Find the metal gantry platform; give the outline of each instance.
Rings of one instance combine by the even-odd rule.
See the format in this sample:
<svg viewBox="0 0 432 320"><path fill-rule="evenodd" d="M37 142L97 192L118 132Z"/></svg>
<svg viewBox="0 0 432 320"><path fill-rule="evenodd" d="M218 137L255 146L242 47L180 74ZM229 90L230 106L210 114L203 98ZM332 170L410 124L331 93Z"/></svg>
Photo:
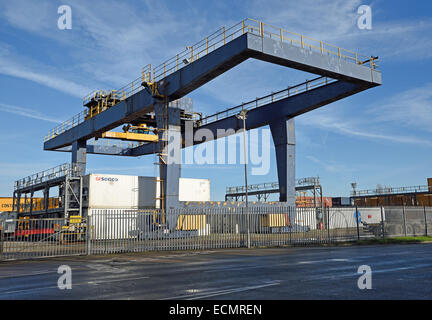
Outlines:
<svg viewBox="0 0 432 320"><path fill-rule="evenodd" d="M82 215L82 199L83 195L82 178L83 173L78 165L68 163L41 172L16 181L13 196L13 210L20 217L37 217L66 218L72 215ZM58 195L50 197L53 188L58 188ZM35 196L36 192L43 192L43 198Z"/></svg>
<svg viewBox="0 0 432 320"><path fill-rule="evenodd" d="M356 205L361 206L378 206L382 205L389 206L419 206L431 205L432 201L432 179L428 179L428 185L396 187L388 187L382 186L375 189L361 190L356 190L351 192L351 198Z"/></svg>
<svg viewBox="0 0 432 320"><path fill-rule="evenodd" d="M303 206L319 207L323 207L323 198L322 187L320 183L319 177L308 177L308 178L297 179L295 190L297 194L297 199L301 201L302 198L310 197L313 200ZM278 182L273 182L269 183L253 184L247 186L248 196L255 196L258 202L267 202L271 194L276 194L280 193L280 190ZM225 201L246 201L246 186L242 185L243 186L226 187Z"/></svg>
<svg viewBox="0 0 432 320"><path fill-rule="evenodd" d="M216 134L217 129L225 129L225 137L243 128L243 124L236 116L239 111L248 110L247 130L269 125L275 146L276 153L280 201L295 206L295 130L294 117L365 90L382 84L381 72L377 68L377 57L362 56L357 53L251 19L246 19L228 29L224 27L154 68L149 65L142 70L140 77L121 89L95 92L84 98L83 103L88 109L52 130L45 137L44 150L72 152L72 162L85 172L87 154L138 156L155 153L159 155L161 190L164 206L168 210L184 206L178 199L178 183L182 166L172 161L174 157L163 150L166 146L166 135L173 137L175 150L190 146L184 143L188 128L192 135L198 130L204 128ZM317 78L209 116L191 112L175 103L191 92L250 58L264 61L282 66L316 74ZM124 124L135 125L150 124L158 137L152 141L141 141L132 147L90 145L86 142L91 139L104 139L110 131ZM127 139L126 135L116 136ZM193 145L202 141L192 141Z"/></svg>

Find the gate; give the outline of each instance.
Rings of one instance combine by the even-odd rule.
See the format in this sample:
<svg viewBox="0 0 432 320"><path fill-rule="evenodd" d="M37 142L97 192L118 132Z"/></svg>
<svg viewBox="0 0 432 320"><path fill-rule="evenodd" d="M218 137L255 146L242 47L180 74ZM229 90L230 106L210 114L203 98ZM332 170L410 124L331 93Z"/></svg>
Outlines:
<svg viewBox="0 0 432 320"><path fill-rule="evenodd" d="M87 253L87 221L79 216L67 218L59 218L37 219L24 218L3 220L1 223L0 242L0 256L1 260L7 260L28 259L61 256L83 255Z"/></svg>

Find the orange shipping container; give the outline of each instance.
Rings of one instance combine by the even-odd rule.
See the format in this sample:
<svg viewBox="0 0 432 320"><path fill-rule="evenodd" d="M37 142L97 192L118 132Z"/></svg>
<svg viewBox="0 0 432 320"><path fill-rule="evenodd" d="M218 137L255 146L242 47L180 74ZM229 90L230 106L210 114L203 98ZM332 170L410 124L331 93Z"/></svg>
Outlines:
<svg viewBox="0 0 432 320"><path fill-rule="evenodd" d="M9 212L13 211L13 198L11 197L0 197L0 212ZM33 198L33 211L40 211L44 210L44 203L43 198ZM48 209L57 208L59 207L59 199L57 198L49 198L48 207ZM21 207L21 211L30 211L30 199L27 199L26 207L25 204L25 199L21 199L20 203ZM26 208L26 210L23 209Z"/></svg>
<svg viewBox="0 0 432 320"><path fill-rule="evenodd" d="M12 210L13 202L13 198L9 197L0 197L0 212L11 212Z"/></svg>
<svg viewBox="0 0 432 320"><path fill-rule="evenodd" d="M314 197L312 196L297 196L296 199L296 206L299 207L313 207L314 205ZM324 197L322 198L324 207L332 207L332 198L330 197ZM317 197L315 201L317 206L320 206L320 197Z"/></svg>

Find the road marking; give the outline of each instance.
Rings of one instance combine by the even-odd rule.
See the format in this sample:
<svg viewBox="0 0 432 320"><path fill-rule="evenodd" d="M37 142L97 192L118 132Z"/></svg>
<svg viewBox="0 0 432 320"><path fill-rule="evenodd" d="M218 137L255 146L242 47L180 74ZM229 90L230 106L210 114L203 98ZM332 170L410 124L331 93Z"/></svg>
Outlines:
<svg viewBox="0 0 432 320"><path fill-rule="evenodd" d="M126 278L109 280L95 281L90 281L78 283L72 283L73 288L75 286L87 285L91 284L92 285L96 285L106 283L116 282L123 281L130 281L142 279L147 279L150 277L139 277L135 278ZM47 287L43 287L33 288L18 290L10 291L6 291L0 292L0 295L10 294L17 293L30 293L34 291L44 290L49 289L55 289L59 287L55 286L49 286Z"/></svg>
<svg viewBox="0 0 432 320"><path fill-rule="evenodd" d="M348 273L342 273L338 274L328 275L324 273L318 276L313 276L306 279L301 279L300 281L304 282L305 281L328 280L332 280L338 278L354 277L358 277L358 273L346 272ZM372 269L372 275L379 273L385 273L397 271L409 270L427 267L432 267L432 265L430 264L419 264L415 266L399 267L385 269L375 270L377 269Z"/></svg>
<svg viewBox="0 0 432 320"><path fill-rule="evenodd" d="M220 272L230 270L243 270L248 269L265 268L273 267L275 266L263 265L260 265L256 266L251 266L235 267L231 267L215 268L210 270L204 271L205 273Z"/></svg>
<svg viewBox="0 0 432 320"><path fill-rule="evenodd" d="M347 262L351 260L349 259L328 259L328 261L343 262Z"/></svg>
<svg viewBox="0 0 432 320"><path fill-rule="evenodd" d="M319 260L311 261L300 261L296 263L298 264L310 264L321 263L326 262L329 260L327 259L323 260Z"/></svg>
<svg viewBox="0 0 432 320"><path fill-rule="evenodd" d="M275 283L271 284L263 285L247 287L235 289L223 292L218 292L206 295L200 295L200 296L188 299L186 300L193 300L202 299L210 297L218 296L223 295L240 292L248 291L271 286L279 285L281 283Z"/></svg>
<svg viewBox="0 0 432 320"><path fill-rule="evenodd" d="M204 292L200 293L202 294L194 295L184 295L166 298L161 299L161 300L165 300L182 299L186 298L186 300L194 300L217 296L246 291L258 289L271 286L279 285L281 283L277 281L273 281L275 282L272 282L260 285L235 288L231 288L212 291Z"/></svg>
<svg viewBox="0 0 432 320"><path fill-rule="evenodd" d="M23 277L31 276L35 276L45 274L53 274L57 272L54 270L52 271L35 271L31 273L25 274L12 275L6 276L1 276L0 279L9 279Z"/></svg>
<svg viewBox="0 0 432 320"><path fill-rule="evenodd" d="M330 261L337 262L348 262L352 260L348 259L337 259L335 258L333 259L316 260L312 261L302 261L295 263L286 263L270 265L266 264L266 265L251 266L247 266L239 267L238 266L228 267L215 268L210 270L204 271L205 273L220 272L230 270L242 270L246 269L267 268L273 268L283 266L292 266L296 264L309 264L322 263Z"/></svg>
<svg viewBox="0 0 432 320"><path fill-rule="evenodd" d="M331 261L334 262L347 262L352 261L351 259L335 258L330 258L332 259L315 260L307 261L309 260L301 261L297 262L297 264L309 264L322 263Z"/></svg>
<svg viewBox="0 0 432 320"><path fill-rule="evenodd" d="M96 285L103 283L107 283L123 281L139 280L142 279L147 279L150 277L146 276L148 277L139 277L135 278L119 279L110 280L98 281L88 281L87 284L91 284ZM82 283L80 284L76 284L79 285L84 284L86 283Z"/></svg>

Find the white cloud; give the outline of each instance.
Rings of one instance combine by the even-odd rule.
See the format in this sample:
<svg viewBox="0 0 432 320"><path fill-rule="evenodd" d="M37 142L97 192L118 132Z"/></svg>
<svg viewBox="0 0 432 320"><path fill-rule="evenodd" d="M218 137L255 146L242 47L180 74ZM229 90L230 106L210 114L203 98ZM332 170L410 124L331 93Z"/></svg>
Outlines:
<svg viewBox="0 0 432 320"><path fill-rule="evenodd" d="M1 14L12 26L32 32L46 32L51 29L56 28L57 24L57 8L53 2L45 1L37 1L16 0L12 1L6 1L0 4Z"/></svg>
<svg viewBox="0 0 432 320"><path fill-rule="evenodd" d="M62 78L55 75L39 73L35 71L29 70L22 66L15 64L11 64L10 61L2 60L4 63L0 62L0 74L19 78L35 82L44 86L49 87L54 89L68 94L80 98L91 91L89 88L80 85L68 80Z"/></svg>
<svg viewBox="0 0 432 320"><path fill-rule="evenodd" d="M98 79L115 86L122 86L139 76L142 68L150 64L154 67L183 50L189 41L201 40L201 38L195 38L199 29L201 19L187 19L173 10L162 2L158 1L142 1L138 7L124 2L110 1L76 1L72 7L79 30L80 38L73 46L73 55L83 70Z"/></svg>
<svg viewBox="0 0 432 320"><path fill-rule="evenodd" d="M61 121L55 118L50 117L41 113L36 110L31 109L22 107L16 106L0 103L0 112L5 112L22 116L29 118L46 121L54 123L61 123Z"/></svg>
<svg viewBox="0 0 432 320"><path fill-rule="evenodd" d="M352 171L351 169L349 170L347 168L345 165L336 163L337 162L322 160L310 155L309 154L306 158L311 161L321 166L327 171L331 173L339 173L343 172L348 171Z"/></svg>
<svg viewBox="0 0 432 320"><path fill-rule="evenodd" d="M65 79L66 71L51 66L47 66L37 61L34 61L32 58L23 56L17 53L10 45L0 42L0 74L1 74L31 81L39 84L65 93L69 95L81 98L91 91L89 87L79 84L71 80Z"/></svg>
<svg viewBox="0 0 432 320"><path fill-rule="evenodd" d="M123 86L141 75L141 69L149 64L154 67L183 50L185 46L196 42L212 31L214 22L208 21L197 10L192 18L188 11L176 12L169 5L159 1L142 1L138 4L110 0L102 1L91 1L77 0L71 3L73 24L72 30L57 30L57 6L61 4L45 0L41 0L34 4L27 1L10 1L0 5L0 13L11 26L54 41L60 45L55 52L67 56L62 60L56 55L57 60L51 64L54 73L62 76L40 79L32 73L24 73L22 66L26 64L21 61L11 71L9 67L3 73L13 76L25 78L34 81L45 82L52 87L81 97L96 89L114 89ZM53 53L40 46L37 53L41 55ZM38 72L31 68L23 68L38 74L47 74L44 72ZM3 58L5 66L10 62ZM79 86L75 83L83 83L88 84ZM88 90L89 83L93 89ZM61 84L56 85L57 79Z"/></svg>
<svg viewBox="0 0 432 320"><path fill-rule="evenodd" d="M391 123L399 127L403 127L430 132L432 131L432 83L429 83L421 87L407 90L397 94L391 98L376 105L369 109L367 114L371 116L373 122L386 123Z"/></svg>
<svg viewBox="0 0 432 320"><path fill-rule="evenodd" d="M0 176L3 178L7 177L13 179L17 180L47 169L56 166L51 163L31 162L27 163L9 162L0 162ZM10 191L13 186L13 181L9 187Z"/></svg>
<svg viewBox="0 0 432 320"><path fill-rule="evenodd" d="M292 32L298 33L342 47L346 49L355 51L366 56L377 55L386 60L408 60L428 58L432 57L432 40L429 36L432 32L432 19L428 18L396 20L384 20L378 5L371 3L373 23L372 30L360 30L357 26L358 15L357 10L360 5L365 4L360 0L307 0L287 3L283 0L278 0L270 3L256 0L249 7L248 14L253 15L259 12L259 19Z"/></svg>
<svg viewBox="0 0 432 320"><path fill-rule="evenodd" d="M311 126L338 133L344 135L358 137L373 140L380 140L394 143L398 143L422 145L427 145L431 146L432 142L428 139L424 139L414 136L395 134L389 132L385 133L378 131L376 127L370 125L370 122L367 117L362 117L361 115L357 115L355 120L349 120L349 117L333 115L329 112L324 111L320 113L315 112L304 117L297 121L302 125Z"/></svg>

